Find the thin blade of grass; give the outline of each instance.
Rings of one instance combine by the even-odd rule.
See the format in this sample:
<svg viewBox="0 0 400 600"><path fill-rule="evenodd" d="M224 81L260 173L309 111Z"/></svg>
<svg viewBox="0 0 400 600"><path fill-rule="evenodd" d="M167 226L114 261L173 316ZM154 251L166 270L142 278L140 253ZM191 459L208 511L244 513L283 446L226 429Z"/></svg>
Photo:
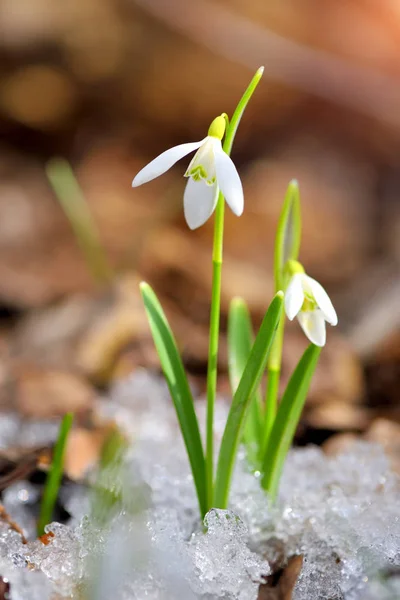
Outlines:
<svg viewBox="0 0 400 600"><path fill-rule="evenodd" d="M292 442L304 405L313 374L317 365L321 349L311 343L304 353L290 379L280 404L270 435L263 461L263 474L261 485L269 494L273 502L278 490L279 482L285 459Z"/></svg>
<svg viewBox="0 0 400 600"><path fill-rule="evenodd" d="M252 348L254 340L254 336L249 311L245 301L241 298L234 298L230 305L228 319L228 359L230 383L233 397L237 389ZM245 420L243 430L243 440L246 446L249 461L256 466L259 456L259 442L261 438L263 418L261 404L261 394L258 387L251 399Z"/></svg>
<svg viewBox="0 0 400 600"><path fill-rule="evenodd" d="M70 224L84 256L89 270L95 281L99 283L108 283L113 279L113 274L104 251L97 228L90 210L79 184L70 165L65 159L55 158L46 163L46 174L60 205Z"/></svg>
<svg viewBox="0 0 400 600"><path fill-rule="evenodd" d="M90 517L96 524L96 526L103 527L112 520L113 516L119 511L128 511L134 513L135 510L143 505L143 493L139 485L136 490L130 478L129 481L133 488L127 491L127 482L124 477L124 457L129 444L126 439L116 426L110 432L103 444L101 450L96 479L92 486L91 492Z"/></svg>
<svg viewBox="0 0 400 600"><path fill-rule="evenodd" d="M203 448L193 399L178 349L169 324L161 306L152 288L147 283L141 282L140 288L153 338L161 364L173 401L188 454L198 498L201 513L203 518L208 509L207 503L205 461Z"/></svg>
<svg viewBox="0 0 400 600"><path fill-rule="evenodd" d="M65 450L69 432L71 428L73 420L73 413L67 413L63 418L61 423L57 440L55 445L53 458L46 481L40 509L40 514L37 528L39 537L44 533L44 527L52 521L52 517L60 486L63 473L64 460Z"/></svg>
<svg viewBox="0 0 400 600"><path fill-rule="evenodd" d="M234 397L229 413L222 440L219 454L215 487L214 505L218 508L226 509L231 478L243 423L249 403L260 383L262 375L266 365L270 348L282 313L283 301L283 292L278 292L269 306L257 335Z"/></svg>
<svg viewBox="0 0 400 600"><path fill-rule="evenodd" d="M299 252L301 239L301 214L299 186L297 180L292 180L289 184L286 192L283 207L280 216L277 229L274 252L274 269L275 291L281 290L285 290L283 272L285 265L288 260L297 260Z"/></svg>

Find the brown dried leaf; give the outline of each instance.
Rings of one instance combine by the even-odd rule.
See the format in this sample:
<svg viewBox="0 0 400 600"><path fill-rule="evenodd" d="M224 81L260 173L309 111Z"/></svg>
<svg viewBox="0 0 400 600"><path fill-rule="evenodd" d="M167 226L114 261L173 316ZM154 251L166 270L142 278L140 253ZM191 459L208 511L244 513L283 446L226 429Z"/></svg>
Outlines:
<svg viewBox="0 0 400 600"><path fill-rule="evenodd" d="M7 524L10 528L11 529L15 531L21 536L22 540L22 541L25 545L27 542L22 530L17 523L13 520L11 518L6 511L3 505L1 503L0 505L0 519Z"/></svg>
<svg viewBox="0 0 400 600"><path fill-rule="evenodd" d="M9 600L9 596L10 586L8 580L0 576L0 600Z"/></svg>
<svg viewBox="0 0 400 600"><path fill-rule="evenodd" d="M21 415L32 418L44 419L61 417L67 412L73 412L77 417L86 415L92 410L94 399L94 392L90 385L81 377L75 374L59 370L42 368L34 365L22 365L15 366L16 384L16 407Z"/></svg>
<svg viewBox="0 0 400 600"><path fill-rule="evenodd" d="M400 474L400 424L382 418L380 418L375 420L365 434L364 438L369 441L381 444L390 460L393 470Z"/></svg>
<svg viewBox="0 0 400 600"><path fill-rule="evenodd" d="M28 450L24 449L14 448L9 449L0 453L0 491L19 480L29 478L29 476L44 464L49 464L51 449L47 447L40 447L40 448Z"/></svg>
<svg viewBox="0 0 400 600"><path fill-rule="evenodd" d="M266 578L266 583L261 585L259 589L258 600L292 600L294 588L303 564L303 555L299 555L289 558L287 565Z"/></svg>
<svg viewBox="0 0 400 600"><path fill-rule="evenodd" d="M55 536L55 534L54 533L50 531L50 532L44 534L37 539L46 546L50 544Z"/></svg>
<svg viewBox="0 0 400 600"><path fill-rule="evenodd" d="M64 471L74 481L82 479L89 468L97 463L99 459L102 447L113 426L106 426L95 430L89 430L81 428L75 428L71 430L68 439L65 456Z"/></svg>

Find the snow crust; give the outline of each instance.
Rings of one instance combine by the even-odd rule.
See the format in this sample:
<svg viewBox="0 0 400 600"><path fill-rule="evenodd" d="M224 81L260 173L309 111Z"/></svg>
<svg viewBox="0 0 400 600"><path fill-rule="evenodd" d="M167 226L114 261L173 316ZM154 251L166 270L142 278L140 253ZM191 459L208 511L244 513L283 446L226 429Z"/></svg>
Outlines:
<svg viewBox="0 0 400 600"><path fill-rule="evenodd" d="M132 442L123 462L103 474L97 484L97 496L82 486L71 486L63 490L62 499L72 518L69 525L53 523L46 529L54 534L47 546L37 540L23 544L19 535L4 524L0 524L0 575L10 581L10 600L50 600L56 596L100 600L114 597L123 600L159 600L191 599L257 600L260 585L271 572L284 565L291 556L303 554L303 565L293 596L294 600L396 600L400 599L400 539L399 478L391 470L382 449L370 443L358 443L345 453L330 459L317 447L293 450L290 454L283 475L278 503L272 509L259 484L259 473L251 473L243 450L239 453L228 512L214 509L207 514L204 525L199 521L197 502L186 456L167 389L161 379L142 370L117 388L111 397L99 401L99 411L106 417L113 417ZM32 505L37 499L37 489L28 482L19 482L6 489L2 499L11 516L20 522L28 536L33 536ZM13 428L14 442L18 426L9 414L0 421L0 445L7 445L11 437L9 426ZM217 403L216 438L220 439L227 412L227 402L220 398ZM33 431L25 426L23 438L50 435L35 424ZM104 507L104 496L98 496L99 488L113 499ZM203 407L200 402L198 412L204 423Z"/></svg>

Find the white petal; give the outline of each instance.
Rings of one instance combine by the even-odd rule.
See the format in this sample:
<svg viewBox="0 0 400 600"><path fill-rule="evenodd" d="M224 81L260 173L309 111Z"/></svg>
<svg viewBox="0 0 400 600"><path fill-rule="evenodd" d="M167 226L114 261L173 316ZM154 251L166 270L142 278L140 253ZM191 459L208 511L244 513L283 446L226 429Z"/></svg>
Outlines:
<svg viewBox="0 0 400 600"><path fill-rule="evenodd" d="M284 300L285 302L285 310L288 318L291 320L298 314L303 304L304 300L304 293L302 283L303 274L297 273L292 276L286 291Z"/></svg>
<svg viewBox="0 0 400 600"><path fill-rule="evenodd" d="M175 163L188 154L196 150L204 143L207 138L197 142L182 144L165 151L144 167L135 177L132 183L132 187L137 187L161 175L171 168Z"/></svg>
<svg viewBox="0 0 400 600"><path fill-rule="evenodd" d="M328 321L331 325L336 326L338 322L337 314L329 297L327 293L323 287L314 279L306 275L306 279L309 286L316 302L320 309L326 321Z"/></svg>
<svg viewBox="0 0 400 600"><path fill-rule="evenodd" d="M311 342L318 346L324 346L326 341L326 328L324 316L321 311L317 310L311 311L301 311L298 315L298 320L305 334Z"/></svg>
<svg viewBox="0 0 400 600"><path fill-rule="evenodd" d="M196 181L189 177L184 194L184 213L186 221L190 229L196 229L205 223L212 214L216 206L218 197L217 190L217 185L209 186L202 180Z"/></svg>
<svg viewBox="0 0 400 600"><path fill-rule="evenodd" d="M222 150L221 142L215 138L214 147L215 165L217 182L224 196L226 201L235 215L239 216L243 213L244 203L243 190L240 178L232 159Z"/></svg>

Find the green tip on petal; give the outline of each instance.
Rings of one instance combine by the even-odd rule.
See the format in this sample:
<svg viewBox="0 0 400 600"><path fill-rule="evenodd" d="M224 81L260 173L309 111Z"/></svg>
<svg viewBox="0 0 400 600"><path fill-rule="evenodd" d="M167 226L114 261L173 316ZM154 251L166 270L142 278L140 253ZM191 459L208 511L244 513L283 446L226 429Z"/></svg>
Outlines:
<svg viewBox="0 0 400 600"><path fill-rule="evenodd" d="M211 124L208 131L208 135L216 138L220 140L222 140L223 137L225 133L226 125L226 119L224 114L215 118Z"/></svg>

